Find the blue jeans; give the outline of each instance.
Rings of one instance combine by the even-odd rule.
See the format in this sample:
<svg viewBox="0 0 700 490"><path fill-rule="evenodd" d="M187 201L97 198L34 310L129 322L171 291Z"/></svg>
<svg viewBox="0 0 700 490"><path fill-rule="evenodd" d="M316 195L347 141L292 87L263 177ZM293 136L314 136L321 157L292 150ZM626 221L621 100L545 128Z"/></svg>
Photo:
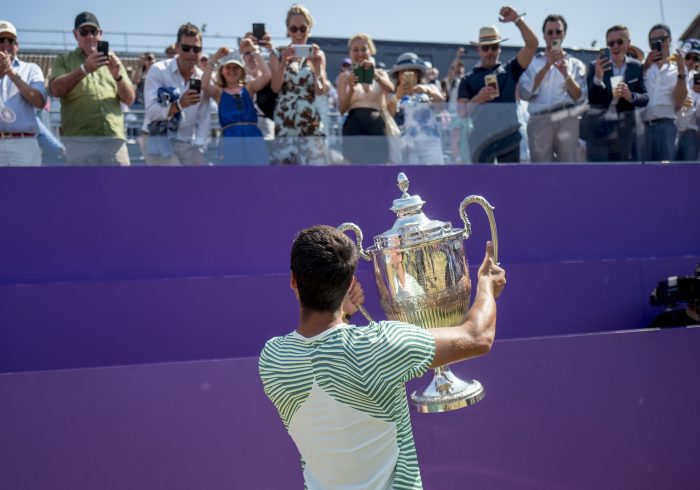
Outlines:
<svg viewBox="0 0 700 490"><path fill-rule="evenodd" d="M659 119L649 122L645 122L645 161L672 161L676 156L676 150L675 141L677 133L677 128L673 119Z"/></svg>
<svg viewBox="0 0 700 490"><path fill-rule="evenodd" d="M679 133L678 144L678 149L676 159L680 161L698 161L700 148L700 136L697 130L692 129L690 130L686 130Z"/></svg>

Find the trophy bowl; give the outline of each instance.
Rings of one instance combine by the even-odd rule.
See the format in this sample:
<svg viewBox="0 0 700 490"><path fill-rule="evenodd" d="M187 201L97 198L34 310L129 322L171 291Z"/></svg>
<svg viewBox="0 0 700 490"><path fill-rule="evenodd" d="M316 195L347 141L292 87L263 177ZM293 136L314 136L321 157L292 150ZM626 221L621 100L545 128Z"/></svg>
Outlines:
<svg viewBox="0 0 700 490"><path fill-rule="evenodd" d="M397 219L392 228L374 238L374 244L365 251L362 245L363 233L355 223L344 223L337 228L343 232L354 231L360 257L373 262L374 275L381 306L388 319L410 323L425 328L440 328L460 325L465 321L470 307L471 285L463 242L472 232L465 208L472 203L479 203L488 215L494 247L494 260L497 261L497 231L492 207L482 196L469 196L462 201L459 211L465 225L464 229L454 229L451 223L428 219L421 209L425 203L419 196L408 194L409 181L404 173L399 173L397 182L403 196L394 200L391 210L396 213ZM411 403L419 413L428 413L450 411L477 403L486 396L483 385L477 380L460 380L446 365L434 369L434 376L426 387L411 394ZM363 315L372 322L366 310L361 308Z"/></svg>

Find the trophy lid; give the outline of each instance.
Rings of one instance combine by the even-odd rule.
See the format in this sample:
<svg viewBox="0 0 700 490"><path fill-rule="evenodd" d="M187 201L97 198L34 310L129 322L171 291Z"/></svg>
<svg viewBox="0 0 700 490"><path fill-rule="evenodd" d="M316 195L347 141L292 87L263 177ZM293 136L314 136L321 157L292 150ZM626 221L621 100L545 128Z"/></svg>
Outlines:
<svg viewBox="0 0 700 490"><path fill-rule="evenodd" d="M392 228L374 237L374 245L377 250L387 249L404 248L424 243L463 232L461 229L454 230L450 222L445 222L429 219L423 212L422 208L425 203L419 195L412 195L408 194L409 181L406 175L402 172L397 176L397 184L402 193L401 197L393 200L391 211L396 212L397 218Z"/></svg>

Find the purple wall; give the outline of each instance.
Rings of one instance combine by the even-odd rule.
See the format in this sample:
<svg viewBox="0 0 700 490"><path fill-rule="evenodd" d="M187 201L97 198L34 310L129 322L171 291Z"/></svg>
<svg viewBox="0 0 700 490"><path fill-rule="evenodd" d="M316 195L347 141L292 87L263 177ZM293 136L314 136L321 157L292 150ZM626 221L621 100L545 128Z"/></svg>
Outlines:
<svg viewBox="0 0 700 490"><path fill-rule="evenodd" d="M405 171L412 183L410 191L424 197L428 216L461 224L457 209L465 195L481 194L496 206L502 264L508 269L509 285L499 304L499 339L634 328L646 325L657 311L648 306L648 296L657 281L668 276L691 274L700 257L700 198L695 185L700 179L700 164L683 165L475 166L416 167L192 168L3 168L0 176L0 372L192 360L257 355L265 339L293 329L297 308L288 287L288 250L296 230L314 224L353 221L365 230L365 244L392 225L391 200L399 195L395 182L397 171ZM469 210L475 233L465 244L472 266L479 265L488 231L486 216L475 206ZM359 275L368 293L368 309L381 318L368 263L362 263Z"/></svg>
<svg viewBox="0 0 700 490"><path fill-rule="evenodd" d="M700 401L700 327L659 331L640 331L497 341L489 356L452 366L457 375L479 379L486 386L487 398L473 407L444 414L413 415L414 432L426 490L461 490L468 487L484 490L696 489L700 433L697 411ZM84 490L112 490L271 489L302 488L297 451L287 435L271 403L264 397L257 373L257 358L231 360L6 374L0 376L0 488L30 490L61 489Z"/></svg>

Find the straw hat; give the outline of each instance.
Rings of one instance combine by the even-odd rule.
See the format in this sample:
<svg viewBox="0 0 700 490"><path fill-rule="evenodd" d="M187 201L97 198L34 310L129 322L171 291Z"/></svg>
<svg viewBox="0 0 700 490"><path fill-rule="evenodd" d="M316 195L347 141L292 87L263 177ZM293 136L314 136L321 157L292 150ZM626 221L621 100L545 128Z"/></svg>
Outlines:
<svg viewBox="0 0 700 490"><path fill-rule="evenodd" d="M495 25L480 28L479 35L479 41L477 42L472 41L471 44L474 45L487 45L496 44L507 41L509 39L500 37L500 33L498 29Z"/></svg>

